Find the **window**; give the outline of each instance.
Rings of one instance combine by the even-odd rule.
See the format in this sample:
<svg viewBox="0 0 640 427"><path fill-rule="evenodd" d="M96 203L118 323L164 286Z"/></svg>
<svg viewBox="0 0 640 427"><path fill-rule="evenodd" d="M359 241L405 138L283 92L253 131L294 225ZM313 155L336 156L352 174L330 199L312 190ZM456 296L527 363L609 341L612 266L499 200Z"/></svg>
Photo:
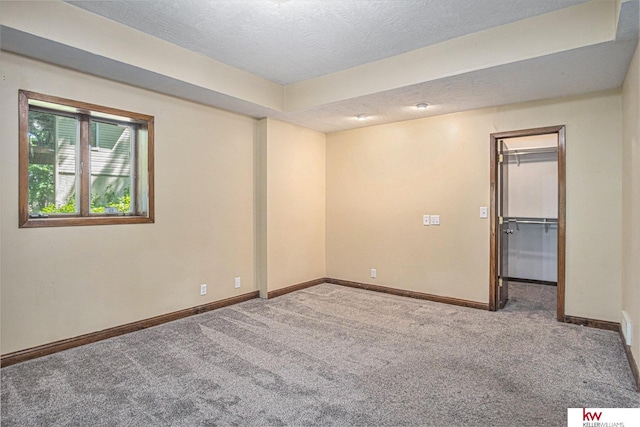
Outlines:
<svg viewBox="0 0 640 427"><path fill-rule="evenodd" d="M154 223L153 155L154 117L21 90L19 94L19 227L34 227L145 223Z"/></svg>

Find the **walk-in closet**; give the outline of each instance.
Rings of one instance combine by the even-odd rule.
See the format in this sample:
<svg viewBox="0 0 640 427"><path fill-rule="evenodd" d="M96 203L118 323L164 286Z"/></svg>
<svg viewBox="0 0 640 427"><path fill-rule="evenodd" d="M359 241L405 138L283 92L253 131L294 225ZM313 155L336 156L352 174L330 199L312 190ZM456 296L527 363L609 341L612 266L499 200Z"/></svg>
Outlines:
<svg viewBox="0 0 640 427"><path fill-rule="evenodd" d="M511 298L528 293L547 295L545 299L550 311L555 312L555 287L557 283L558 213L558 134L541 135L503 139L503 160L506 165L505 182L502 190L507 192L504 221L508 235L508 274L506 278L509 282Z"/></svg>

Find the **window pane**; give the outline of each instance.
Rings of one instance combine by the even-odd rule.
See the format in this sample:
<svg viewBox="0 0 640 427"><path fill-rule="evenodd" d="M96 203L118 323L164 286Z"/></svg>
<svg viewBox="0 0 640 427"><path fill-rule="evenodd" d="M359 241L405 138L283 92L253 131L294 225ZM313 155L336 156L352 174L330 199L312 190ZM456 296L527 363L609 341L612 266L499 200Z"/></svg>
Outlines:
<svg viewBox="0 0 640 427"><path fill-rule="evenodd" d="M50 215L74 213L78 212L76 200L76 179L78 122L75 118L62 116L38 111L29 111L29 180L28 187L30 215Z"/></svg>
<svg viewBox="0 0 640 427"><path fill-rule="evenodd" d="M137 171L149 171L149 158L148 153L149 145L148 130L142 127L138 127L136 138L138 146L137 167ZM145 215L149 213L149 190L150 186L148 173L140 173L138 178L136 198L138 211L138 214Z"/></svg>
<svg viewBox="0 0 640 427"><path fill-rule="evenodd" d="M89 112L87 103L19 90L19 228L154 223L153 185L153 135L154 117L143 114L94 105Z"/></svg>
<svg viewBox="0 0 640 427"><path fill-rule="evenodd" d="M128 125L91 121L90 126L91 151L90 155L91 161L91 213L132 213L131 191L133 187L132 176L132 162L133 128Z"/></svg>

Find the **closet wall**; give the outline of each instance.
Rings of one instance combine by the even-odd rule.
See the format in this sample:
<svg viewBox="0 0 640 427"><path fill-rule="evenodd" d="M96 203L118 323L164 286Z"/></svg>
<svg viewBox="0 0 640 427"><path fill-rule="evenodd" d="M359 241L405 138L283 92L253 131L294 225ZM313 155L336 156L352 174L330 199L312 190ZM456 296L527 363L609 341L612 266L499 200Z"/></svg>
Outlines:
<svg viewBox="0 0 640 427"><path fill-rule="evenodd" d="M504 157L508 168L508 216L511 220L509 226L514 232L509 239L509 277L514 278L550 282L557 282L557 234L558 190L557 134L505 139L505 144L510 154ZM549 224L541 224L537 222L546 222Z"/></svg>

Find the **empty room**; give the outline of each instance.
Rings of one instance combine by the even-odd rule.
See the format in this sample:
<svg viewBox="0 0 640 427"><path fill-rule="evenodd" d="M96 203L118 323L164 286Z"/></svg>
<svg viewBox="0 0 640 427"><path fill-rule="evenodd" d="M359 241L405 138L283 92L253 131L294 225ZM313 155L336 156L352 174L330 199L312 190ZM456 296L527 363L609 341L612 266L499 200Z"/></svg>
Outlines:
<svg viewBox="0 0 640 427"><path fill-rule="evenodd" d="M0 288L1 422L3 426L290 425L396 426L573 425L592 420L629 425L640 405L640 105L639 0L180 0L0 1Z"/></svg>

